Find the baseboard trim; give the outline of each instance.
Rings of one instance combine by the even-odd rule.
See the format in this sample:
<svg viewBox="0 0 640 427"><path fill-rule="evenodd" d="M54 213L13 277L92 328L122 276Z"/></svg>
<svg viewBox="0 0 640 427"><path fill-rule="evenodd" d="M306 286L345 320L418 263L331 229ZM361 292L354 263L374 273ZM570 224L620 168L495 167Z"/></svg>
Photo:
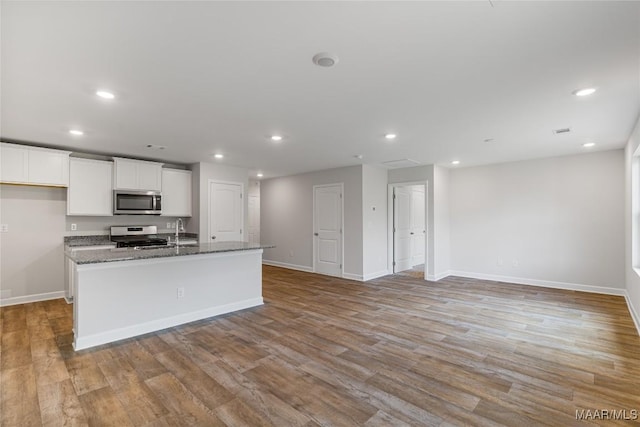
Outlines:
<svg viewBox="0 0 640 427"><path fill-rule="evenodd" d="M355 274L343 272L342 277L346 279L358 281L363 281L363 277L364 276Z"/></svg>
<svg viewBox="0 0 640 427"><path fill-rule="evenodd" d="M22 296L0 299L0 307L23 304L36 302L57 299L64 298L66 294L65 291L56 291L58 292L53 292L37 294Z"/></svg>
<svg viewBox="0 0 640 427"><path fill-rule="evenodd" d="M300 271L313 273L313 268L311 267L293 264L285 263L277 261L274 261L262 259L262 264L272 266L285 268Z"/></svg>
<svg viewBox="0 0 640 427"><path fill-rule="evenodd" d="M427 275L427 280L432 281L438 281L452 275L452 271L448 270L447 271L433 275Z"/></svg>
<svg viewBox="0 0 640 427"><path fill-rule="evenodd" d="M640 317L631 302L630 295L629 297L628 292L625 292L625 299L632 319L634 323L638 333L639 336L640 334Z"/></svg>
<svg viewBox="0 0 640 427"><path fill-rule="evenodd" d="M579 291L612 295L623 296L627 295L625 289L609 287L588 285L564 282L551 281L516 277L495 275L454 270L449 272L451 276L455 276L485 280L497 281L501 282L525 285L559 289Z"/></svg>
<svg viewBox="0 0 640 427"><path fill-rule="evenodd" d="M383 277L390 274L388 270L382 270L377 272L365 275L364 274L363 281L367 281L375 279L381 277Z"/></svg>
<svg viewBox="0 0 640 427"><path fill-rule="evenodd" d="M77 337L74 342L74 348L76 351L148 333L172 327L215 316L258 306L263 305L263 298L259 297L224 305L218 306L165 318L155 320L128 327L111 330L83 337Z"/></svg>

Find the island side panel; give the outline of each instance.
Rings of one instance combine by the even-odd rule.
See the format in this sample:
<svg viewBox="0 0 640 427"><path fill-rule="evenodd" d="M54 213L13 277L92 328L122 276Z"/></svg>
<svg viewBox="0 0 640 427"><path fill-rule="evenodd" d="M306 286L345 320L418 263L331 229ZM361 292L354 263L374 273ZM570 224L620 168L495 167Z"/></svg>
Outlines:
<svg viewBox="0 0 640 427"><path fill-rule="evenodd" d="M78 350L178 325L213 316L263 304L262 293L262 249L254 250L116 262L76 265L76 292L74 300L74 348ZM183 296L179 296L179 289L183 289Z"/></svg>

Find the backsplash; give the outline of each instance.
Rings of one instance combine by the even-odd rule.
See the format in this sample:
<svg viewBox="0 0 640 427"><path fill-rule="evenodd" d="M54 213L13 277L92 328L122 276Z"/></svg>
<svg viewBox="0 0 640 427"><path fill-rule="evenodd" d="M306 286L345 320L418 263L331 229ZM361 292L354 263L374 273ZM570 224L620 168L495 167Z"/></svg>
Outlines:
<svg viewBox="0 0 640 427"><path fill-rule="evenodd" d="M115 225L123 226L126 225L156 225L159 233L171 233L175 231L175 228L167 227L167 223L175 223L176 218L147 215L113 215L115 216L103 217L75 216L66 216L65 236L71 236L100 235L105 235L109 234L109 227ZM185 231L189 223L190 218L182 218L184 222ZM72 224L76 224L76 230L72 232Z"/></svg>

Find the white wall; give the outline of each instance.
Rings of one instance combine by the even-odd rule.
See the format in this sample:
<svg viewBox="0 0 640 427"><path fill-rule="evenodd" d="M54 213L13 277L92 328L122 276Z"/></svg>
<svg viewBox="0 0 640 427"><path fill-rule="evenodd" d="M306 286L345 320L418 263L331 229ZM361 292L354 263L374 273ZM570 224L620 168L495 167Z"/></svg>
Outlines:
<svg viewBox="0 0 640 427"><path fill-rule="evenodd" d="M194 206L193 209L193 216L186 229L190 232L198 233L202 242L206 242L208 233L208 218L209 180L213 180L227 182L243 183L244 193L243 201L244 205L244 215L243 230L247 230L248 218L248 200L247 193L249 189L249 185L248 170L244 168L201 162L192 165L192 186Z"/></svg>
<svg viewBox="0 0 640 427"><path fill-rule="evenodd" d="M434 251L433 256L434 267L432 275L428 278L437 280L448 275L450 270L450 199L450 187L449 183L450 173L448 168L438 166L434 166L433 185L433 217Z"/></svg>
<svg viewBox="0 0 640 427"><path fill-rule="evenodd" d="M388 274L387 265L387 169L366 165L362 165L362 169L363 225L363 278L367 280Z"/></svg>
<svg viewBox="0 0 640 427"><path fill-rule="evenodd" d="M313 267L313 185L344 183L344 223L343 228L344 250L344 274L348 277L362 276L363 268L362 245L363 241L362 188L362 166L359 165L265 180L261 183L261 241L266 244L274 244L276 248L264 250L264 261L270 262L310 271Z"/></svg>
<svg viewBox="0 0 640 427"><path fill-rule="evenodd" d="M570 156L450 170L451 264L455 274L485 277L492 276L506 281L568 287L587 290L620 292L624 287L624 227L623 150L616 150Z"/></svg>
<svg viewBox="0 0 640 427"><path fill-rule="evenodd" d="M636 322L636 326L640 333L640 270L634 269L633 261L634 255L634 245L637 251L640 246L640 230L632 225L633 218L632 213L632 190L637 190L638 198L640 198L640 182L636 181L632 186L632 170L634 155L640 145L640 117L637 122L634 130L625 148L625 206L625 269L626 289L631 310ZM638 259L640 254L635 254L635 258Z"/></svg>
<svg viewBox="0 0 640 427"><path fill-rule="evenodd" d="M66 203L66 189L58 188L4 185L0 186L0 223L9 225L9 232L0 234L0 298L7 304L9 298L18 298L12 302L21 302L19 297L30 296L37 296L41 299L60 298L65 287L64 276L63 237L65 233Z"/></svg>
<svg viewBox="0 0 640 427"><path fill-rule="evenodd" d="M260 197L260 188L261 182L258 180L253 179L249 179L249 184L248 195L251 196Z"/></svg>

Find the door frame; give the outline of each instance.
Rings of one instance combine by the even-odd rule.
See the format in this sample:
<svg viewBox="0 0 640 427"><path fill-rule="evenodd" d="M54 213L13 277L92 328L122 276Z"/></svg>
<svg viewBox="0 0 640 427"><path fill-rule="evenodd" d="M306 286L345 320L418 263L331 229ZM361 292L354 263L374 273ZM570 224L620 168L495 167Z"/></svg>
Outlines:
<svg viewBox="0 0 640 427"><path fill-rule="evenodd" d="M211 187L213 183L222 184L240 185L240 189L242 197L241 209L242 225L242 241L245 241L246 231L247 225L245 219L245 210L246 196L243 182L225 181L224 180L208 179L207 196L207 229L208 233L207 235L206 242L211 243L211 213L210 209L211 205Z"/></svg>
<svg viewBox="0 0 640 427"><path fill-rule="evenodd" d="M341 194L341 227L342 231L341 236L341 257L340 262L341 266L340 273L340 277L344 277L344 234L345 229L344 222L344 182L327 184L317 185L313 185L312 192L312 217L313 217L311 234L312 238L312 245L313 249L312 254L312 264L313 272L316 273L316 259L317 251L316 246L316 241L314 233L316 232L316 201L315 196L317 188L339 186Z"/></svg>
<svg viewBox="0 0 640 427"><path fill-rule="evenodd" d="M429 239L431 231L429 228L429 190L428 181L411 181L409 182L401 182L388 184L388 216L387 214L388 224L387 228L388 232L388 251L387 268L390 273L395 275L393 261L394 263L394 249L395 245L393 228L394 228L395 213L394 211L395 205L393 197L395 187L404 187L414 185L424 185L425 191L425 259L424 280L427 280L429 265L429 254L428 250L429 246Z"/></svg>
<svg viewBox="0 0 640 427"><path fill-rule="evenodd" d="M247 195L247 218L246 231L245 235L247 236L247 241L250 242L251 216L251 209L250 202L252 198L257 199L258 203L258 209L260 210L261 206L260 195ZM258 233L260 233L261 226L260 221L260 215L258 218ZM261 239L258 239L259 243Z"/></svg>

